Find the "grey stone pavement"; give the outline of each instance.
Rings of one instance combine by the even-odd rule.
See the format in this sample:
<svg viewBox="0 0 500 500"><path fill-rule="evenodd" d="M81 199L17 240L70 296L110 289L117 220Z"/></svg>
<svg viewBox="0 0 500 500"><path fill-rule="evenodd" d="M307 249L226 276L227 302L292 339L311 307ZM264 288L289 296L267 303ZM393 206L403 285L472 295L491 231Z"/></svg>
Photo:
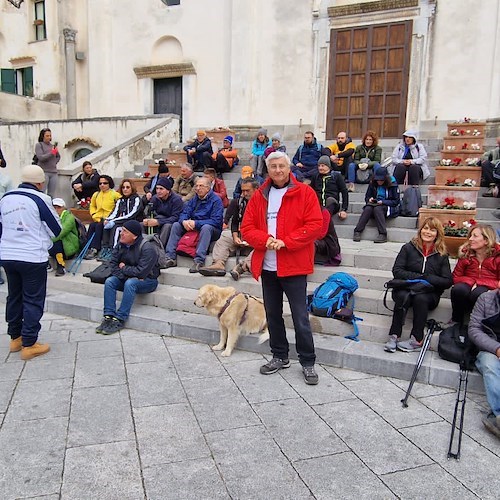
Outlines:
<svg viewBox="0 0 500 500"><path fill-rule="evenodd" d="M298 363L272 376L260 376L258 369L265 359L262 355L238 350L229 359L212 352L207 345L130 330L108 337L94 334L96 324L45 313L41 338L52 345L50 354L24 363L18 353L9 354L5 322L0 325L0 498L87 499L265 499L435 498L440 499L499 498L500 442L484 430L479 418L488 411L484 395L469 393L461 461L447 460L446 455L455 396L454 390L417 384L407 410L400 406L408 382L319 365L320 385L305 386Z"/></svg>

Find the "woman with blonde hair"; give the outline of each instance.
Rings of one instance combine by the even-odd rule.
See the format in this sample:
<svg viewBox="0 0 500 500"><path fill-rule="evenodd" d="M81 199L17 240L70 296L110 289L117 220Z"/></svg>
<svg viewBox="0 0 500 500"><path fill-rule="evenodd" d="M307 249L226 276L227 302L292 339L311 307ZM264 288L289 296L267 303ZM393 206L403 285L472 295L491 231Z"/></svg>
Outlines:
<svg viewBox="0 0 500 500"><path fill-rule="evenodd" d="M484 292L498 288L500 283L500 246L496 241L495 232L492 226L484 224L478 224L469 229L467 241L460 249L458 262L453 272L453 279L454 285L451 291L452 313L452 322L463 324L465 313L471 311L478 297Z"/></svg>
<svg viewBox="0 0 500 500"><path fill-rule="evenodd" d="M438 306L442 292L452 286L453 282L447 250L444 241L444 230L441 222L433 217L428 217L423 221L416 236L402 247L395 261L392 271L395 279L406 280L422 279L429 283L428 291L412 294L407 289L393 289L392 296L395 304L393 317L389 335L389 339L384 348L388 352L394 352L398 349L405 352L419 351L423 342L424 330L429 311L433 310ZM413 324L410 339L405 341L400 341L402 330L409 307L413 307Z"/></svg>

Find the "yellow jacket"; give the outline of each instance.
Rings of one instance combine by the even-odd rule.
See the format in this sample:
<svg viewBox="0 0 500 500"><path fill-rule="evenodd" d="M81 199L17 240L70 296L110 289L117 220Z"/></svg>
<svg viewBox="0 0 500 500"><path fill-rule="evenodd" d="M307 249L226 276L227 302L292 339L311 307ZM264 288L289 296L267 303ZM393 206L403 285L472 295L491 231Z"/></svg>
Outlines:
<svg viewBox="0 0 500 500"><path fill-rule="evenodd" d="M351 155L346 156L350 156L355 153L354 152L356 148L356 145L351 141L346 144L344 149L341 151L338 146L337 142L335 142L331 145L328 146L333 155L337 155L342 154L346 151L350 149L352 149ZM339 166L343 165L344 159L343 157L339 157L337 165Z"/></svg>
<svg viewBox="0 0 500 500"><path fill-rule="evenodd" d="M93 194L91 201L89 210L92 217L93 221L99 222L106 218L113 210L115 206L116 202L121 196L119 193L112 189L105 192L99 191Z"/></svg>

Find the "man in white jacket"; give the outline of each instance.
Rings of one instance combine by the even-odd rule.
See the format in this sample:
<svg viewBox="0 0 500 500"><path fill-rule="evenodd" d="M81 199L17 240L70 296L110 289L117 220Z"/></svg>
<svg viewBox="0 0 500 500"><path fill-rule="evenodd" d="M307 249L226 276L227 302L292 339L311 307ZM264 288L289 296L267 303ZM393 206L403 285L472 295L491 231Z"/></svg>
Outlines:
<svg viewBox="0 0 500 500"><path fill-rule="evenodd" d="M52 245L51 237L58 236L61 229L60 219L52 206L50 197L42 192L46 176L38 165L30 165L23 168L21 174L22 183L15 189L5 194L0 201L0 222L2 229L0 244L0 261L6 273L8 282L8 294L6 308L6 320L8 324L8 333L11 337L10 352L21 352L21 359L26 360L47 353L50 349L49 345L38 343L38 334L41 328L40 320L43 315L46 294L48 250Z"/></svg>

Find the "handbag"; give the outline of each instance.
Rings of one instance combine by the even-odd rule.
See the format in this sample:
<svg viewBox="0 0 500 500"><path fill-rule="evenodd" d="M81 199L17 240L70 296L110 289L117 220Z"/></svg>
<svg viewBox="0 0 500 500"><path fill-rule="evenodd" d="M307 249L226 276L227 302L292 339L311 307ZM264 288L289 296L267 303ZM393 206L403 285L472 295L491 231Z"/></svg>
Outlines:
<svg viewBox="0 0 500 500"><path fill-rule="evenodd" d="M401 306L404 308L411 296L416 295L422 293L428 293L433 291L434 287L427 280L421 279L406 280L402 279L392 279L384 284L385 292L383 302L385 308L391 311L395 311L388 307L387 302L387 295L390 289L397 290L402 290L407 291L407 295Z"/></svg>
<svg viewBox="0 0 500 500"><path fill-rule="evenodd" d="M468 336L468 329L467 325L456 324L447 328L440 333L438 343L438 353L441 358L448 361L460 364L465 369L470 370L474 368L474 364L477 353L477 349Z"/></svg>

